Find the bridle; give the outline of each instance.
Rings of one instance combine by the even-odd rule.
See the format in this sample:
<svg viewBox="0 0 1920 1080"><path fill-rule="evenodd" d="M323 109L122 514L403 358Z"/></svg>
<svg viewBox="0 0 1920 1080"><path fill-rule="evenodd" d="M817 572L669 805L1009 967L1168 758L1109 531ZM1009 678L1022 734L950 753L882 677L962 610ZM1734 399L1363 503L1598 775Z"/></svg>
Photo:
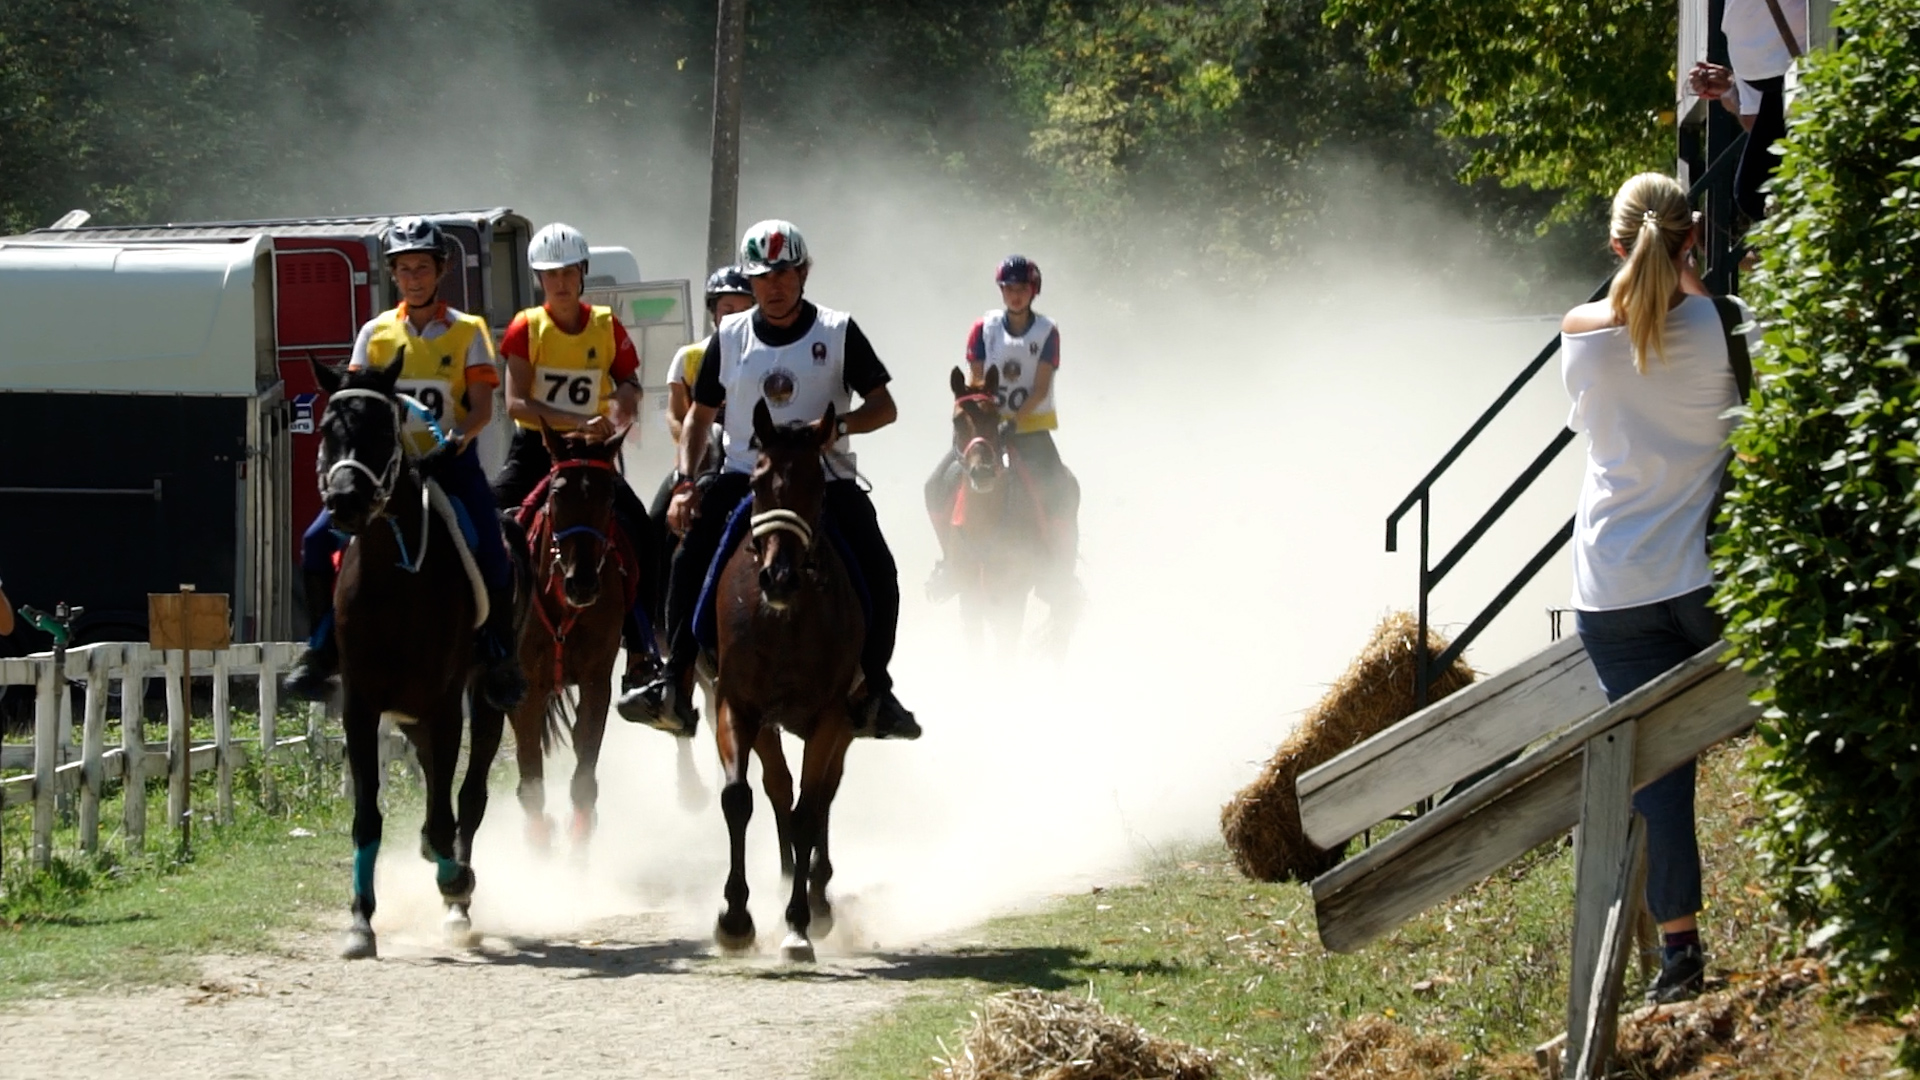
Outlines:
<svg viewBox="0 0 1920 1080"><path fill-rule="evenodd" d="M581 524L550 532L549 555L556 566L560 557L560 541L576 536L588 536L599 544L598 557L595 562L596 571L602 568L612 547L612 541L606 530L592 525ZM612 473L618 473L613 461L587 458L569 458L555 461L549 472L548 517L551 522L552 491L551 482L564 471L572 469L597 469ZM562 597L570 608L574 606L570 600L565 600L564 590L560 590Z"/></svg>
<svg viewBox="0 0 1920 1080"><path fill-rule="evenodd" d="M798 512L788 509L779 508L753 514L750 519L751 535L757 541L771 534L785 532L797 538L804 550L811 549L814 537L813 527Z"/></svg>
<svg viewBox="0 0 1920 1080"><path fill-rule="evenodd" d="M963 445L959 445L956 437L955 452L963 467L969 456L976 447L985 447L997 473L1004 467L1003 452L988 435L976 434ZM975 402L992 405L996 410L997 416L998 402L993 396L983 393L969 393L955 398L955 405L957 409L966 404Z"/></svg>
<svg viewBox="0 0 1920 1080"><path fill-rule="evenodd" d="M355 388L336 391L329 398L329 411L335 402L361 397L378 399L388 404L394 415L394 443L384 469L379 474L366 464L356 459L352 448L347 449L344 456L332 462L321 478L320 487L324 498L335 474L344 469L353 469L364 475L375 487L374 499L370 513L371 517L381 516L397 482L404 453L402 438L404 407L395 397L377 390Z"/></svg>

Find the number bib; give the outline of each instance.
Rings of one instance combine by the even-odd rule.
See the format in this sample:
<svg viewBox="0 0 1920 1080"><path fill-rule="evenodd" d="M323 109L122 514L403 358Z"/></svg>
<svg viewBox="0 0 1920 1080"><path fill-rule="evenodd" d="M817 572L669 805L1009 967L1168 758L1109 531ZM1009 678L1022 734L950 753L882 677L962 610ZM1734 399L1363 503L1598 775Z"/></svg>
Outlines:
<svg viewBox="0 0 1920 1080"><path fill-rule="evenodd" d="M454 418L454 399L451 383L445 380L401 378L396 384L396 392L414 398L433 415L434 420L443 430L451 430Z"/></svg>
<svg viewBox="0 0 1920 1080"><path fill-rule="evenodd" d="M535 368L535 395L537 400L551 407L587 418L598 416L600 412L600 395L602 376L601 371L541 366Z"/></svg>

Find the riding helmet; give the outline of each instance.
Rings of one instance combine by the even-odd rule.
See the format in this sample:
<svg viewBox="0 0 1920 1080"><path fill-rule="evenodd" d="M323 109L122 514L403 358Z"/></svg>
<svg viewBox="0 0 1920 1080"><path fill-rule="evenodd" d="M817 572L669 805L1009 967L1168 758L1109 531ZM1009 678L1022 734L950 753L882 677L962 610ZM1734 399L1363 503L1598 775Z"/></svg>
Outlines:
<svg viewBox="0 0 1920 1080"><path fill-rule="evenodd" d="M1042 277L1040 267L1024 255L1012 254L1001 261L994 278L997 285L1018 284L1030 284L1036 297L1041 293Z"/></svg>
<svg viewBox="0 0 1920 1080"><path fill-rule="evenodd" d="M528 251L530 268L536 271L561 269L573 265L580 265L584 271L589 259L589 245L583 234L572 226L562 223L552 223L541 228L531 239Z"/></svg>
<svg viewBox="0 0 1920 1080"><path fill-rule="evenodd" d="M783 266L803 267L811 263L806 243L796 226L784 220L770 219L758 222L749 228L743 238L740 250L740 269L748 277L760 276Z"/></svg>
<svg viewBox="0 0 1920 1080"><path fill-rule="evenodd" d="M737 265L729 265L714 271L707 280L705 290L706 303L710 309L716 300L723 295L736 295L751 296L752 292L748 278Z"/></svg>
<svg viewBox="0 0 1920 1080"><path fill-rule="evenodd" d="M410 216L397 219L388 230L385 240L384 253L389 262L402 254L414 252L425 252L442 261L445 257L445 238L439 226L430 220L417 216Z"/></svg>

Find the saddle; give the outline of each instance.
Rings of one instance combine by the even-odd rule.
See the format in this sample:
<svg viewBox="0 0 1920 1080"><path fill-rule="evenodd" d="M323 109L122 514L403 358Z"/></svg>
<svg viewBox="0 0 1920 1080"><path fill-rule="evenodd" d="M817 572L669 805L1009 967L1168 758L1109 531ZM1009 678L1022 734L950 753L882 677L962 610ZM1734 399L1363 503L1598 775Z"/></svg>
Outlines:
<svg viewBox="0 0 1920 1080"><path fill-rule="evenodd" d="M695 606L692 625L696 640L702 649L711 652L717 650L717 586L724 568L749 531L752 514L752 499L749 495L737 505L729 516L719 544L706 572ZM870 623L872 619L872 601L863 570L848 544L829 516L823 516L824 531L834 546L860 601L863 619Z"/></svg>
<svg viewBox="0 0 1920 1080"><path fill-rule="evenodd" d="M621 582L623 611L634 611L640 586L639 560L631 538L620 526L617 515L611 523L609 538L609 554ZM512 511L515 521L526 531L530 549L539 542L545 525L547 490L552 479L544 476L516 509ZM529 550L537 574L542 563L540 550Z"/></svg>

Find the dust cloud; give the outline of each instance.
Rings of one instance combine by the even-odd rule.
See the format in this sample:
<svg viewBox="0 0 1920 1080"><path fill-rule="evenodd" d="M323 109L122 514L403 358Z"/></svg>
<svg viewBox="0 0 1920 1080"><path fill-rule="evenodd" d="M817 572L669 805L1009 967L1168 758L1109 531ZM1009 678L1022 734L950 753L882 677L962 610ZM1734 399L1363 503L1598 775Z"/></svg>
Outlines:
<svg viewBox="0 0 1920 1080"><path fill-rule="evenodd" d="M1559 311L1584 297L1581 282L1537 282L1532 305L1515 307L1504 266L1458 271L1477 238L1379 183L1335 206L1344 238L1242 297L1196 286L1200 251L1138 252L1129 271L1107 265L1067 222L1039 219L946 177L931 160L849 142L799 156L746 143L740 223L781 216L801 226L816 261L808 296L856 316L892 372L901 421L855 442L899 566L904 601L896 671L899 694L927 730L918 744L856 743L832 820L840 927L824 946L891 949L951 934L990 916L1133 874L1148 856L1216 833L1218 810L1363 645L1381 615L1414 603L1419 513L1402 523L1398 555L1382 551L1384 517L1553 332ZM1008 656L969 647L955 606L927 604L920 588L938 552L921 504L921 484L949 439L947 379L972 320L997 301L991 269L1013 250L1034 257L1047 273L1039 307L1062 325L1058 446L1081 482L1085 615L1063 658L1027 646ZM388 181L378 163L406 159L418 133L360 130L340 150L349 168L278 212L509 204L536 222L568 220L597 243L631 246L648 278L704 277L706 149L665 124L636 131L628 170L570 168L570 161L609 159L570 144L561 108L512 91L510 80L449 117L450 140L466 116L487 118L486 168ZM683 807L674 741L614 718L602 761L598 830L587 853L531 856L510 787L498 792L477 847L476 927L489 933L589 934L596 919L663 910L691 937L708 933L727 869L708 721L693 748L706 801L698 811ZM1551 371L1532 385L1435 491L1435 561L1561 426L1565 400ZM1435 595L1435 623L1457 631L1572 510L1578 456L1567 454ZM1548 642L1547 607L1564 603L1569 579L1561 555L1467 654L1481 671L1495 671ZM430 934L439 916L430 875L412 852L411 824L395 816L381 874L383 928ZM766 804L757 800L748 860L763 945L777 940L784 897ZM1404 239L1411 220L1429 243L1453 247L1444 277ZM549 813L564 824L568 759L549 762ZM640 458L664 469L664 428L652 428ZM1029 614L1030 639L1045 617L1037 602ZM644 498L659 477L633 477Z"/></svg>

